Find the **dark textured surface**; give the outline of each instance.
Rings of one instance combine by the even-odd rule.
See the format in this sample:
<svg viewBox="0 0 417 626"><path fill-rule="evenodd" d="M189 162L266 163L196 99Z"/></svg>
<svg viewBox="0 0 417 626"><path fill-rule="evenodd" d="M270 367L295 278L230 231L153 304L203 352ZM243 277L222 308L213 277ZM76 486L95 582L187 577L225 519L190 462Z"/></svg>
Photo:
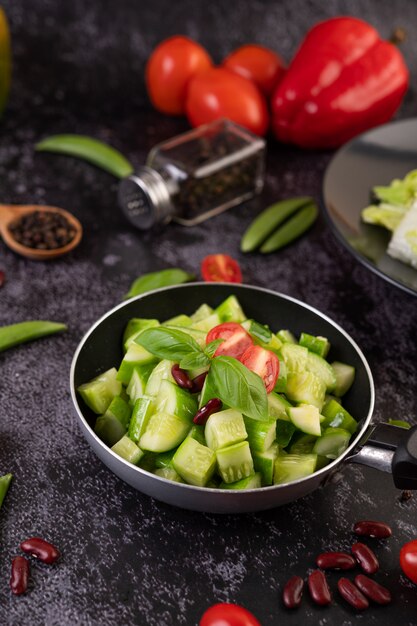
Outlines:
<svg viewBox="0 0 417 626"><path fill-rule="evenodd" d="M416 496L402 504L390 476L352 466L343 469L341 483L329 486L291 505L261 514L220 517L183 511L158 503L126 486L106 469L87 446L74 419L67 380L72 355L82 335L102 313L117 304L133 278L143 272L176 265L194 273L205 254L224 250L241 261L246 282L271 287L316 306L350 332L366 354L374 374L376 389L375 420L397 416L416 423L417 300L364 269L336 240L321 217L308 236L282 252L268 257L240 255L238 246L242 230L269 200L308 193L319 199L322 175L332 153L306 153L269 142L267 184L262 198L188 231L174 225L159 233L137 234L124 220L115 203L116 184L111 177L83 163L61 157L34 154L33 145L40 137L59 132L82 132L109 141L140 165L151 145L188 127L184 121L166 118L150 110L143 89L143 66L150 49L163 37L181 31L199 39L218 61L237 44L252 40L274 47L288 60L306 29L317 19L339 14L354 14L370 20L387 37L393 24L417 24L417 5L414 1L277 2L243 1L239 3L155 0L149 4L134 2L63 2L16 0L3 3L11 22L15 60L13 92L0 134L0 176L3 202L43 202L68 208L84 223L85 238L74 254L53 263L35 263L19 258L0 244L0 264L8 279L0 294L0 324L42 317L68 323L69 332L0 355L1 381L0 471L12 471L16 478L1 510L0 597L0 624L133 624L161 626L196 625L205 607L217 601L239 602L254 612L264 626L276 624L417 624L417 589L401 575L398 563L399 545L416 536ZM348 548L353 538L349 530L358 518L380 518L393 525L393 538L375 547L382 565L377 579L393 589L394 605L357 615L336 596L331 609L317 609L306 596L300 611L288 614L281 606L280 589L290 574L304 574L314 566L314 556L324 548ZM54 541L64 554L57 566L32 566L32 589L25 597L13 598L8 588L9 564L21 540L35 533ZM412 84L399 116L413 116L416 106L417 43L411 36L403 49L412 74ZM329 577L334 591L338 574Z"/></svg>

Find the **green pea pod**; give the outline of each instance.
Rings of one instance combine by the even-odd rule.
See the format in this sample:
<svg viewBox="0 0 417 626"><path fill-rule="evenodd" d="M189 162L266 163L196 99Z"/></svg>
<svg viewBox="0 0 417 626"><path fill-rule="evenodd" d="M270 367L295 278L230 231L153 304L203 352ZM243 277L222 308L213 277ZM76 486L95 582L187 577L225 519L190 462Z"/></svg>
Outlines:
<svg viewBox="0 0 417 626"><path fill-rule="evenodd" d="M241 252L249 252L255 250L264 243L267 238L275 231L277 227L294 213L304 206L311 203L313 201L311 197L298 197L287 199L273 204L258 215L245 232L241 241Z"/></svg>
<svg viewBox="0 0 417 626"><path fill-rule="evenodd" d="M302 208L280 228L270 236L260 248L260 253L269 253L277 250L292 242L303 234L314 222L318 215L318 210L317 206L313 201L311 203Z"/></svg>
<svg viewBox="0 0 417 626"><path fill-rule="evenodd" d="M193 280L194 276L178 268L171 268L155 272L144 274L133 282L127 294L125 294L124 299L128 299L149 291L162 287L180 284Z"/></svg>
<svg viewBox="0 0 417 626"><path fill-rule="evenodd" d="M123 178L129 176L133 171L133 166L120 152L108 145L98 140L86 136L70 134L51 136L38 143L34 148L38 151L46 151L58 153L80 158L85 160L119 178Z"/></svg>
<svg viewBox="0 0 417 626"><path fill-rule="evenodd" d="M13 474L9 473L2 476L0 476L0 507L1 507L10 485L12 479L12 475Z"/></svg>
<svg viewBox="0 0 417 626"><path fill-rule="evenodd" d="M390 419L389 418L388 423L394 426L400 427L405 429L409 429L411 428L411 424L403 420Z"/></svg>
<svg viewBox="0 0 417 626"><path fill-rule="evenodd" d="M65 324L47 321L36 320L32 321L28 321L6 326L0 327L0 353L17 345L27 342L49 335L64 331L68 328Z"/></svg>

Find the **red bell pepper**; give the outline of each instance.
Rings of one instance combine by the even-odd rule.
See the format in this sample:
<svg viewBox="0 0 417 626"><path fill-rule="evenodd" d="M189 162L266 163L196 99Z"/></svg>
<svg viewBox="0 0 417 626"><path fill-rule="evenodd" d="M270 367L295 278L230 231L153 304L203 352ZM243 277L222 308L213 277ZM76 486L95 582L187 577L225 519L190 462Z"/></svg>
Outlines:
<svg viewBox="0 0 417 626"><path fill-rule="evenodd" d="M380 38L376 30L366 22L353 17L337 17L318 23L308 33L272 97L272 125L275 136L281 141L308 148L335 148L368 129L386 122L391 118L400 105L408 86L409 74L402 55L395 45Z"/></svg>

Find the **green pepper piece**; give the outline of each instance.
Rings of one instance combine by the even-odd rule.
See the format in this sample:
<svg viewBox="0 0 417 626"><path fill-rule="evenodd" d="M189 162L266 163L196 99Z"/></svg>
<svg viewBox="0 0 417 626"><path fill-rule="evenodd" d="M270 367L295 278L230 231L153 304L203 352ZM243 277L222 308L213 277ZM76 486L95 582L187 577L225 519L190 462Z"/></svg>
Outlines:
<svg viewBox="0 0 417 626"><path fill-rule="evenodd" d="M48 151L58 153L83 159L119 178L124 178L133 173L133 166L120 152L108 145L96 139L81 135L71 134L64 134L52 136L41 141L34 147L38 151Z"/></svg>
<svg viewBox="0 0 417 626"><path fill-rule="evenodd" d="M295 197L297 198L288 199L275 203L260 213L250 225L244 234L241 241L241 250L244 252L249 252L254 250L264 243L268 236L272 234L280 224L294 213L304 206L312 203L312 198L308 197Z"/></svg>
<svg viewBox="0 0 417 626"><path fill-rule="evenodd" d="M12 478L13 474L12 476L11 472L0 477L0 507L1 507L10 485Z"/></svg>
<svg viewBox="0 0 417 626"><path fill-rule="evenodd" d="M302 235L314 222L318 215L318 209L315 203L311 202L302 208L280 228L267 239L260 249L261 253L268 253L273 252L283 247Z"/></svg>
<svg viewBox="0 0 417 626"><path fill-rule="evenodd" d="M49 335L64 331L68 328L65 324L46 321L36 320L34 321L27 321L7 326L0 327L0 352L4 351L17 345L27 342Z"/></svg>

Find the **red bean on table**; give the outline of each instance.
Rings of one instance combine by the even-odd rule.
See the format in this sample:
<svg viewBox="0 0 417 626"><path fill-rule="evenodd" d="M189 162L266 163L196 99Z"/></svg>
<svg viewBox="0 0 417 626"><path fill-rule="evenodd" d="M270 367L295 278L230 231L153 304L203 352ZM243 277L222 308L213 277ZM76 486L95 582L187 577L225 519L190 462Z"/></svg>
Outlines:
<svg viewBox="0 0 417 626"><path fill-rule="evenodd" d="M186 371L180 368L178 364L174 364L171 369L171 373L175 381L181 388L190 390L192 388L193 384Z"/></svg>
<svg viewBox="0 0 417 626"><path fill-rule="evenodd" d="M205 405L198 410L193 419L193 422L198 425L204 425L207 421L210 415L220 410L222 406L222 401L218 398L213 398L208 401Z"/></svg>
<svg viewBox="0 0 417 626"><path fill-rule="evenodd" d="M52 564L59 558L60 554L56 547L50 543L41 538L37 537L33 537L23 541L20 545L20 549L25 552L35 557L41 561L47 564Z"/></svg>
<svg viewBox="0 0 417 626"><path fill-rule="evenodd" d="M11 591L16 595L22 594L26 592L28 584L29 572L29 562L26 558L22 556L18 556L13 559L12 562L10 584Z"/></svg>
<svg viewBox="0 0 417 626"><path fill-rule="evenodd" d="M356 562L354 558L349 554L341 552L326 552L319 555L316 559L316 563L318 567L325 570L330 569L336 569L347 570L352 569L356 566Z"/></svg>
<svg viewBox="0 0 417 626"><path fill-rule="evenodd" d="M0 270L0 289L4 284L6 279L6 275L5 275L4 271Z"/></svg>
<svg viewBox="0 0 417 626"><path fill-rule="evenodd" d="M344 599L353 607L358 610L364 610L369 607L369 603L365 596L361 592L349 579L345 578L340 578L338 582L338 588L339 592Z"/></svg>
<svg viewBox="0 0 417 626"><path fill-rule="evenodd" d="M197 393L201 391L208 373L209 372L203 372L203 373L196 377L192 379L192 383L191 392L193 393Z"/></svg>
<svg viewBox="0 0 417 626"><path fill-rule="evenodd" d="M321 606L325 606L331 604L331 596L327 581L325 576L323 572L319 570L315 570L309 575L308 582L309 591L312 599L315 603Z"/></svg>
<svg viewBox="0 0 417 626"><path fill-rule="evenodd" d="M351 548L353 554L357 561L360 565L365 573L370 574L374 574L379 568L379 563L377 558L373 551L366 545L360 542L356 542L358 543L353 544Z"/></svg>
<svg viewBox="0 0 417 626"><path fill-rule="evenodd" d="M284 605L289 609L298 608L301 604L303 588L304 588L304 583L303 579L299 576L295 575L288 580L284 587L282 596Z"/></svg>
<svg viewBox="0 0 417 626"><path fill-rule="evenodd" d="M353 529L354 533L360 536L367 536L376 538L381 539L390 537L392 534L392 530L390 526L382 522L376 521L367 520L363 520L356 523Z"/></svg>
<svg viewBox="0 0 417 626"><path fill-rule="evenodd" d="M385 605L390 603L392 599L391 592L386 588L381 585L372 579L362 574L360 574L355 577L355 584L361 591L365 595L374 602L378 604Z"/></svg>

